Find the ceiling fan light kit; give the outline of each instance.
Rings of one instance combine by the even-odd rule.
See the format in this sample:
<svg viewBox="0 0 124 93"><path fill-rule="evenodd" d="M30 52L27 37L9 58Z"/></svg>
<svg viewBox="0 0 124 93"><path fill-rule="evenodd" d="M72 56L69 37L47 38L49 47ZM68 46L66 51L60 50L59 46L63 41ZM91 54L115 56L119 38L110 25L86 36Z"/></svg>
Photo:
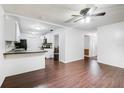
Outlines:
<svg viewBox="0 0 124 93"><path fill-rule="evenodd" d="M91 19L91 17L86 17L86 23L90 23Z"/></svg>
<svg viewBox="0 0 124 93"><path fill-rule="evenodd" d="M84 19L80 20L82 24L83 23L90 23L91 21L91 17L87 17Z"/></svg>
<svg viewBox="0 0 124 93"><path fill-rule="evenodd" d="M85 20L83 19L80 21L83 23L85 23Z"/></svg>

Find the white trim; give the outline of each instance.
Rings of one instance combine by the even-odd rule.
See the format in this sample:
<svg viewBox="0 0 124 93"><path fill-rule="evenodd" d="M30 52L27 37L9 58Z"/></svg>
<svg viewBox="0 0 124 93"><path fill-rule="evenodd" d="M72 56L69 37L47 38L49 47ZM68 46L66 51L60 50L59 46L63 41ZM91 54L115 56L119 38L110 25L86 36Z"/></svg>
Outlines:
<svg viewBox="0 0 124 93"><path fill-rule="evenodd" d="M107 65L116 67L121 68L123 68L124 70L124 67L123 66L110 64L97 61L99 63Z"/></svg>
<svg viewBox="0 0 124 93"><path fill-rule="evenodd" d="M5 79L5 75L4 77L0 77L0 87L1 87Z"/></svg>
<svg viewBox="0 0 124 93"><path fill-rule="evenodd" d="M82 58L78 59L65 61L62 63L69 63L81 60L85 60Z"/></svg>

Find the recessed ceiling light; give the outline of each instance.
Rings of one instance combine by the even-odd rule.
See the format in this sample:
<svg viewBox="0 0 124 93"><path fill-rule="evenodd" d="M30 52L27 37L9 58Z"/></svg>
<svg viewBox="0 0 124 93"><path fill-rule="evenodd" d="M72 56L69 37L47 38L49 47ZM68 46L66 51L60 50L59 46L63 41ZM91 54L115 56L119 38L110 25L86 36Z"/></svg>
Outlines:
<svg viewBox="0 0 124 93"><path fill-rule="evenodd" d="M42 29L38 26L36 26L35 29L40 30Z"/></svg>
<svg viewBox="0 0 124 93"><path fill-rule="evenodd" d="M34 35L39 34L38 32L32 32L30 33Z"/></svg>
<svg viewBox="0 0 124 93"><path fill-rule="evenodd" d="M32 25L32 28L38 30L42 30L46 28L40 25Z"/></svg>

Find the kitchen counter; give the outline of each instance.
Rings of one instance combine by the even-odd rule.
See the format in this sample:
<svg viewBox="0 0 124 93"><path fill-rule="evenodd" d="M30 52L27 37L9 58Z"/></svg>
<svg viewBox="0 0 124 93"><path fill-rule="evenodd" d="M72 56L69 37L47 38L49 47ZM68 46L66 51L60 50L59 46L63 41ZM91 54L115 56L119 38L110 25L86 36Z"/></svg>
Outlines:
<svg viewBox="0 0 124 93"><path fill-rule="evenodd" d="M5 53L4 54L5 63L7 67L7 76L10 76L24 73L37 70L42 69L46 68L45 67L45 53L48 51L42 50L25 50L27 51L23 50L20 50L16 51L18 50L14 51L16 50L13 50L9 51Z"/></svg>
<svg viewBox="0 0 124 93"><path fill-rule="evenodd" d="M9 51L3 54L5 55L18 54L25 54L38 53L44 53L48 51L42 50L24 50L18 51L13 50Z"/></svg>

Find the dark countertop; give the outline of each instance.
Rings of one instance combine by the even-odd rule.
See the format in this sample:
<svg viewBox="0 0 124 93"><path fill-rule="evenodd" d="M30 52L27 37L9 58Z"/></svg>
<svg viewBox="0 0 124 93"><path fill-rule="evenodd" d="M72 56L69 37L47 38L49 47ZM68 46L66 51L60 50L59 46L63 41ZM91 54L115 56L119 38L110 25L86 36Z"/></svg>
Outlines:
<svg viewBox="0 0 124 93"><path fill-rule="evenodd" d="M5 55L18 54L25 54L38 53L44 53L48 51L42 50L26 50L18 51L13 50L9 51L3 54Z"/></svg>

